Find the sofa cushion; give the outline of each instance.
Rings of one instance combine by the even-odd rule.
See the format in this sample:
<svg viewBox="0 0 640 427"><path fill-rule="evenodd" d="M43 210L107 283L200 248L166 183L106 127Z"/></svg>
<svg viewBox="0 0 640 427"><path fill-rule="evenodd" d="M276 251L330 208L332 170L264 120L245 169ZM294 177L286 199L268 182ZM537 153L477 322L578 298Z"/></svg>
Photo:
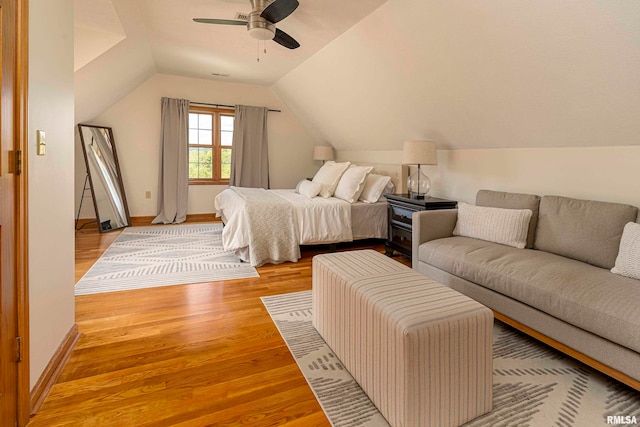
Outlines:
<svg viewBox="0 0 640 427"><path fill-rule="evenodd" d="M452 235L456 235L475 238L519 248L524 248L526 243L528 228L532 212L528 209L506 209L491 207L483 207L470 205L459 201L458 206L457 222Z"/></svg>
<svg viewBox="0 0 640 427"><path fill-rule="evenodd" d="M623 229L626 223L634 221L637 215L637 208L629 205L605 202L583 200L557 196L545 196L541 199L538 223L534 248L588 263L603 268L610 269L614 266L619 247Z"/></svg>
<svg viewBox="0 0 640 427"><path fill-rule="evenodd" d="M525 303L559 319L636 351L640 351L640 314L636 302L640 300L640 281L613 274L607 270L574 260L542 251L515 248L466 237L449 237L420 244L418 257L421 261L447 272Z"/></svg>
<svg viewBox="0 0 640 427"><path fill-rule="evenodd" d="M476 196L476 205L509 209L528 209L532 211L532 215L529 224L526 248L533 248L538 218L540 200L540 196L518 193L503 192L488 190L479 190Z"/></svg>
<svg viewBox="0 0 640 427"><path fill-rule="evenodd" d="M615 262L615 266L611 269L613 273L636 279L640 279L640 224L630 222L625 225L621 239L619 251Z"/></svg>

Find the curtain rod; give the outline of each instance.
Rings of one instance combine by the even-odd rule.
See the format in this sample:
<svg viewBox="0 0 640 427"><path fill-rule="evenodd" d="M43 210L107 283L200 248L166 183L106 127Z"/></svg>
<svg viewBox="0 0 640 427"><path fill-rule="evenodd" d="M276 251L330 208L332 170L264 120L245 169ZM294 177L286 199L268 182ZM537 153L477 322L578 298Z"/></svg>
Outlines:
<svg viewBox="0 0 640 427"><path fill-rule="evenodd" d="M210 103L198 102L190 101L191 104L202 105L225 108L235 109L234 105L214 104ZM273 109L268 109L269 112L281 112L281 110Z"/></svg>

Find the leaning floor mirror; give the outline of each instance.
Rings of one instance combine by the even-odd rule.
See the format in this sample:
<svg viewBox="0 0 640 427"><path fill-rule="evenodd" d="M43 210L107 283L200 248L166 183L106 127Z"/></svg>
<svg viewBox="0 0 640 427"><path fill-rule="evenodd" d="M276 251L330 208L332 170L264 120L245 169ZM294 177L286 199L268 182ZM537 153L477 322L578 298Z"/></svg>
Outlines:
<svg viewBox="0 0 640 427"><path fill-rule="evenodd" d="M112 129L108 127L83 124L78 124L79 133L84 155L87 174L90 185L99 232L105 232L130 226L130 218L123 185Z"/></svg>

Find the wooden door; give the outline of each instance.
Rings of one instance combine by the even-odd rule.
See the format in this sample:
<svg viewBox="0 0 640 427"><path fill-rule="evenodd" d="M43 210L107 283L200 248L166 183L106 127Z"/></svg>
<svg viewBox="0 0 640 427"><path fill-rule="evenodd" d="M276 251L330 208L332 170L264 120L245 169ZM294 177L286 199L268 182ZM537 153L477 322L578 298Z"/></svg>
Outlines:
<svg viewBox="0 0 640 427"><path fill-rule="evenodd" d="M20 47L28 35L19 33L26 30L21 21L25 0L0 0L0 89L2 93L0 107L0 311L0 418L2 426L26 425L25 411L28 407L28 392L23 391L24 383L28 384L28 375L24 378L26 365L21 365L21 358L25 350L22 345L27 338L21 329L26 326L26 231L26 206L24 202L26 178L22 175L24 163L19 161L24 149L26 122L26 63L26 47Z"/></svg>

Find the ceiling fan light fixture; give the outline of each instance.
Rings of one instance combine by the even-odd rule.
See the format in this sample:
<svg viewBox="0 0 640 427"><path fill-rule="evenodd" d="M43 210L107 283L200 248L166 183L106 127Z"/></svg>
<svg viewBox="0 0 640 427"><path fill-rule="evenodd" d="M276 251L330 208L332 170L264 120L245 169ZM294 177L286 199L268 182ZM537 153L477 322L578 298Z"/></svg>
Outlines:
<svg viewBox="0 0 640 427"><path fill-rule="evenodd" d="M253 38L259 40L272 40L275 36L275 25L269 22L265 19L260 16L257 10L253 10L249 15L249 19L247 23L247 27L249 35Z"/></svg>
<svg viewBox="0 0 640 427"><path fill-rule="evenodd" d="M255 39L260 40L271 40L275 37L275 32L269 28L264 28L256 27L254 28L250 28L248 31L250 36Z"/></svg>
<svg viewBox="0 0 640 427"><path fill-rule="evenodd" d="M194 21L200 23L237 26L246 25L249 34L252 38L265 41L271 40L284 47L290 49L296 49L301 45L289 35L280 29L276 28L275 23L279 22L291 14L299 5L298 0L250 0L252 11L247 15L236 14L236 19L197 18L193 18Z"/></svg>

